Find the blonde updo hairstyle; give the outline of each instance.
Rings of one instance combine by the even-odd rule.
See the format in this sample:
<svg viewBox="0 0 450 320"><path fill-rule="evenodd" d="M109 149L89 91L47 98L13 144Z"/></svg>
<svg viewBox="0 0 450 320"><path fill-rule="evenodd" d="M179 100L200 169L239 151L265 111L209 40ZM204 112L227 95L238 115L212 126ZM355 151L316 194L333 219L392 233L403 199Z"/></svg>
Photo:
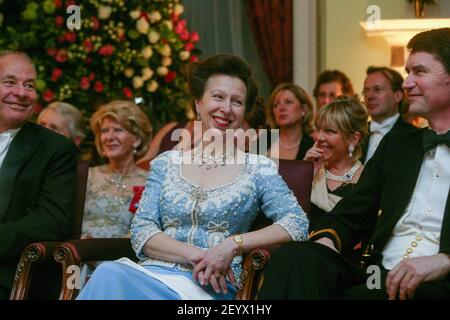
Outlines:
<svg viewBox="0 0 450 320"><path fill-rule="evenodd" d="M95 145L100 155L103 155L103 151L100 139L101 126L104 119L109 117L121 125L125 129L132 134L138 137L141 141L140 145L136 148L134 155L135 159L142 157L146 153L150 141L152 137L152 127L149 119L145 113L140 108L130 101L120 100L116 100L102 106L91 116L90 123L91 129L95 135Z"/></svg>
<svg viewBox="0 0 450 320"><path fill-rule="evenodd" d="M353 158L357 159L361 157L362 153L362 149L361 144L362 142L368 134L368 112L361 102L353 98L350 98L346 96L340 96L327 105L319 109L315 121L316 128L336 128L339 133L343 136L345 140L349 140L354 132L359 132L361 136L359 143L354 146Z"/></svg>

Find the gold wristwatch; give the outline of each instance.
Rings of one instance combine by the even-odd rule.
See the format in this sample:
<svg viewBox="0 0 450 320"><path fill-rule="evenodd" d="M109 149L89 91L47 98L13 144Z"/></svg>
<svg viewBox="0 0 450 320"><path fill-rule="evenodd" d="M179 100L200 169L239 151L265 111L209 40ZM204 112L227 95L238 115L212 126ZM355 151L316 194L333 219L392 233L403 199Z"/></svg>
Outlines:
<svg viewBox="0 0 450 320"><path fill-rule="evenodd" d="M233 239L237 246L238 250L237 255L240 256L242 255L243 251L243 239L242 235L238 234L233 236Z"/></svg>

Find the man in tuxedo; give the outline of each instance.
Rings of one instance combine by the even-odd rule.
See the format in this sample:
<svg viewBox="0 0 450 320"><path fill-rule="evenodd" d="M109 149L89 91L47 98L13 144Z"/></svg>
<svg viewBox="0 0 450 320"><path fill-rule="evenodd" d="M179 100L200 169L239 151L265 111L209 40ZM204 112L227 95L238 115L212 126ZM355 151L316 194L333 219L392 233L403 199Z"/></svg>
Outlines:
<svg viewBox="0 0 450 320"><path fill-rule="evenodd" d="M67 235L72 214L76 172L77 147L61 135L28 121L34 111L37 95L35 88L36 74L35 68L26 54L18 52L2 52L0 56L0 299L8 299L14 275L20 255L26 245L39 240L62 240Z"/></svg>
<svg viewBox="0 0 450 320"><path fill-rule="evenodd" d="M392 130L407 130L415 127L404 121L400 115L399 110L404 98L404 93L402 88L403 78L397 71L386 67L378 67L370 66L366 72L367 76L364 82L363 95L365 104L372 119L369 125L369 136L362 143L363 154L360 160L365 163L371 158L385 134Z"/></svg>
<svg viewBox="0 0 450 320"><path fill-rule="evenodd" d="M408 75L403 85L409 100L411 111L429 121L430 127L424 129L392 131L383 138L371 161L366 166L358 183L352 191L336 205L332 211L322 217L310 235L310 241L301 243L290 242L274 253L269 263L259 297L263 299L327 299L331 298L358 299L450 299L450 62L450 28L442 28L419 33L408 42L410 53L406 66ZM344 257L360 242L365 243L364 265L354 264Z"/></svg>

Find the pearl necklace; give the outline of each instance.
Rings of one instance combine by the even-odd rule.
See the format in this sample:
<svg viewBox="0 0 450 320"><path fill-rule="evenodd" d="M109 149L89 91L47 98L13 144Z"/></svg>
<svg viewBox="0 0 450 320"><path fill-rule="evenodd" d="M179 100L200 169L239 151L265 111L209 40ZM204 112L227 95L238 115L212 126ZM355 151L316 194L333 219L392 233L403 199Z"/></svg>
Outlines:
<svg viewBox="0 0 450 320"><path fill-rule="evenodd" d="M199 150L196 150L193 154L192 158L194 161L194 157L200 160L199 167L205 166L206 170L209 170L213 168L217 168L219 165L224 167L228 159L230 159L234 157L234 150L229 151L228 153L216 156L210 155L212 154L207 154ZM193 163L199 163L197 162L193 161L195 162Z"/></svg>
<svg viewBox="0 0 450 320"><path fill-rule="evenodd" d="M357 160L350 170L345 173L343 174L345 175L338 176L333 174L328 171L328 169L325 169L325 177L329 180L331 180L341 182L351 182L356 172L360 167L361 166L361 162L358 160Z"/></svg>

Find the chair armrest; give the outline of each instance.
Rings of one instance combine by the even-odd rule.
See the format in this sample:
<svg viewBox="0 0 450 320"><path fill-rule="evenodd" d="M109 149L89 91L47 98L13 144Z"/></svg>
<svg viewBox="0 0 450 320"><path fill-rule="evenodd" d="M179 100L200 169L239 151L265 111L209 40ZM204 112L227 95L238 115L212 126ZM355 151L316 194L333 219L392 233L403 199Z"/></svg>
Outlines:
<svg viewBox="0 0 450 320"><path fill-rule="evenodd" d="M254 299L262 278L261 277L263 271L266 266L268 261L270 258L270 254L267 250L261 249L256 249L251 252L244 260L243 271L241 275L240 284L240 288L236 295L236 300L252 300Z"/></svg>
<svg viewBox="0 0 450 320"><path fill-rule="evenodd" d="M56 248L53 255L55 260L61 264L62 272L62 284L59 299L64 300L71 300L75 298L78 293L79 289L73 286L67 285L69 278L72 274L71 270L67 268L74 265L81 267L83 262L92 261L102 261L115 260L122 257L127 257L134 261L138 260L131 246L131 242L129 238L99 238L97 239L80 239L68 241L61 244Z"/></svg>
<svg viewBox="0 0 450 320"><path fill-rule="evenodd" d="M18 264L13 282L10 300L23 300L28 298L29 290L33 274L36 268L36 266L42 263L53 263L52 255L55 248L63 242L57 241L46 241L44 242L37 242L30 244L23 250Z"/></svg>

